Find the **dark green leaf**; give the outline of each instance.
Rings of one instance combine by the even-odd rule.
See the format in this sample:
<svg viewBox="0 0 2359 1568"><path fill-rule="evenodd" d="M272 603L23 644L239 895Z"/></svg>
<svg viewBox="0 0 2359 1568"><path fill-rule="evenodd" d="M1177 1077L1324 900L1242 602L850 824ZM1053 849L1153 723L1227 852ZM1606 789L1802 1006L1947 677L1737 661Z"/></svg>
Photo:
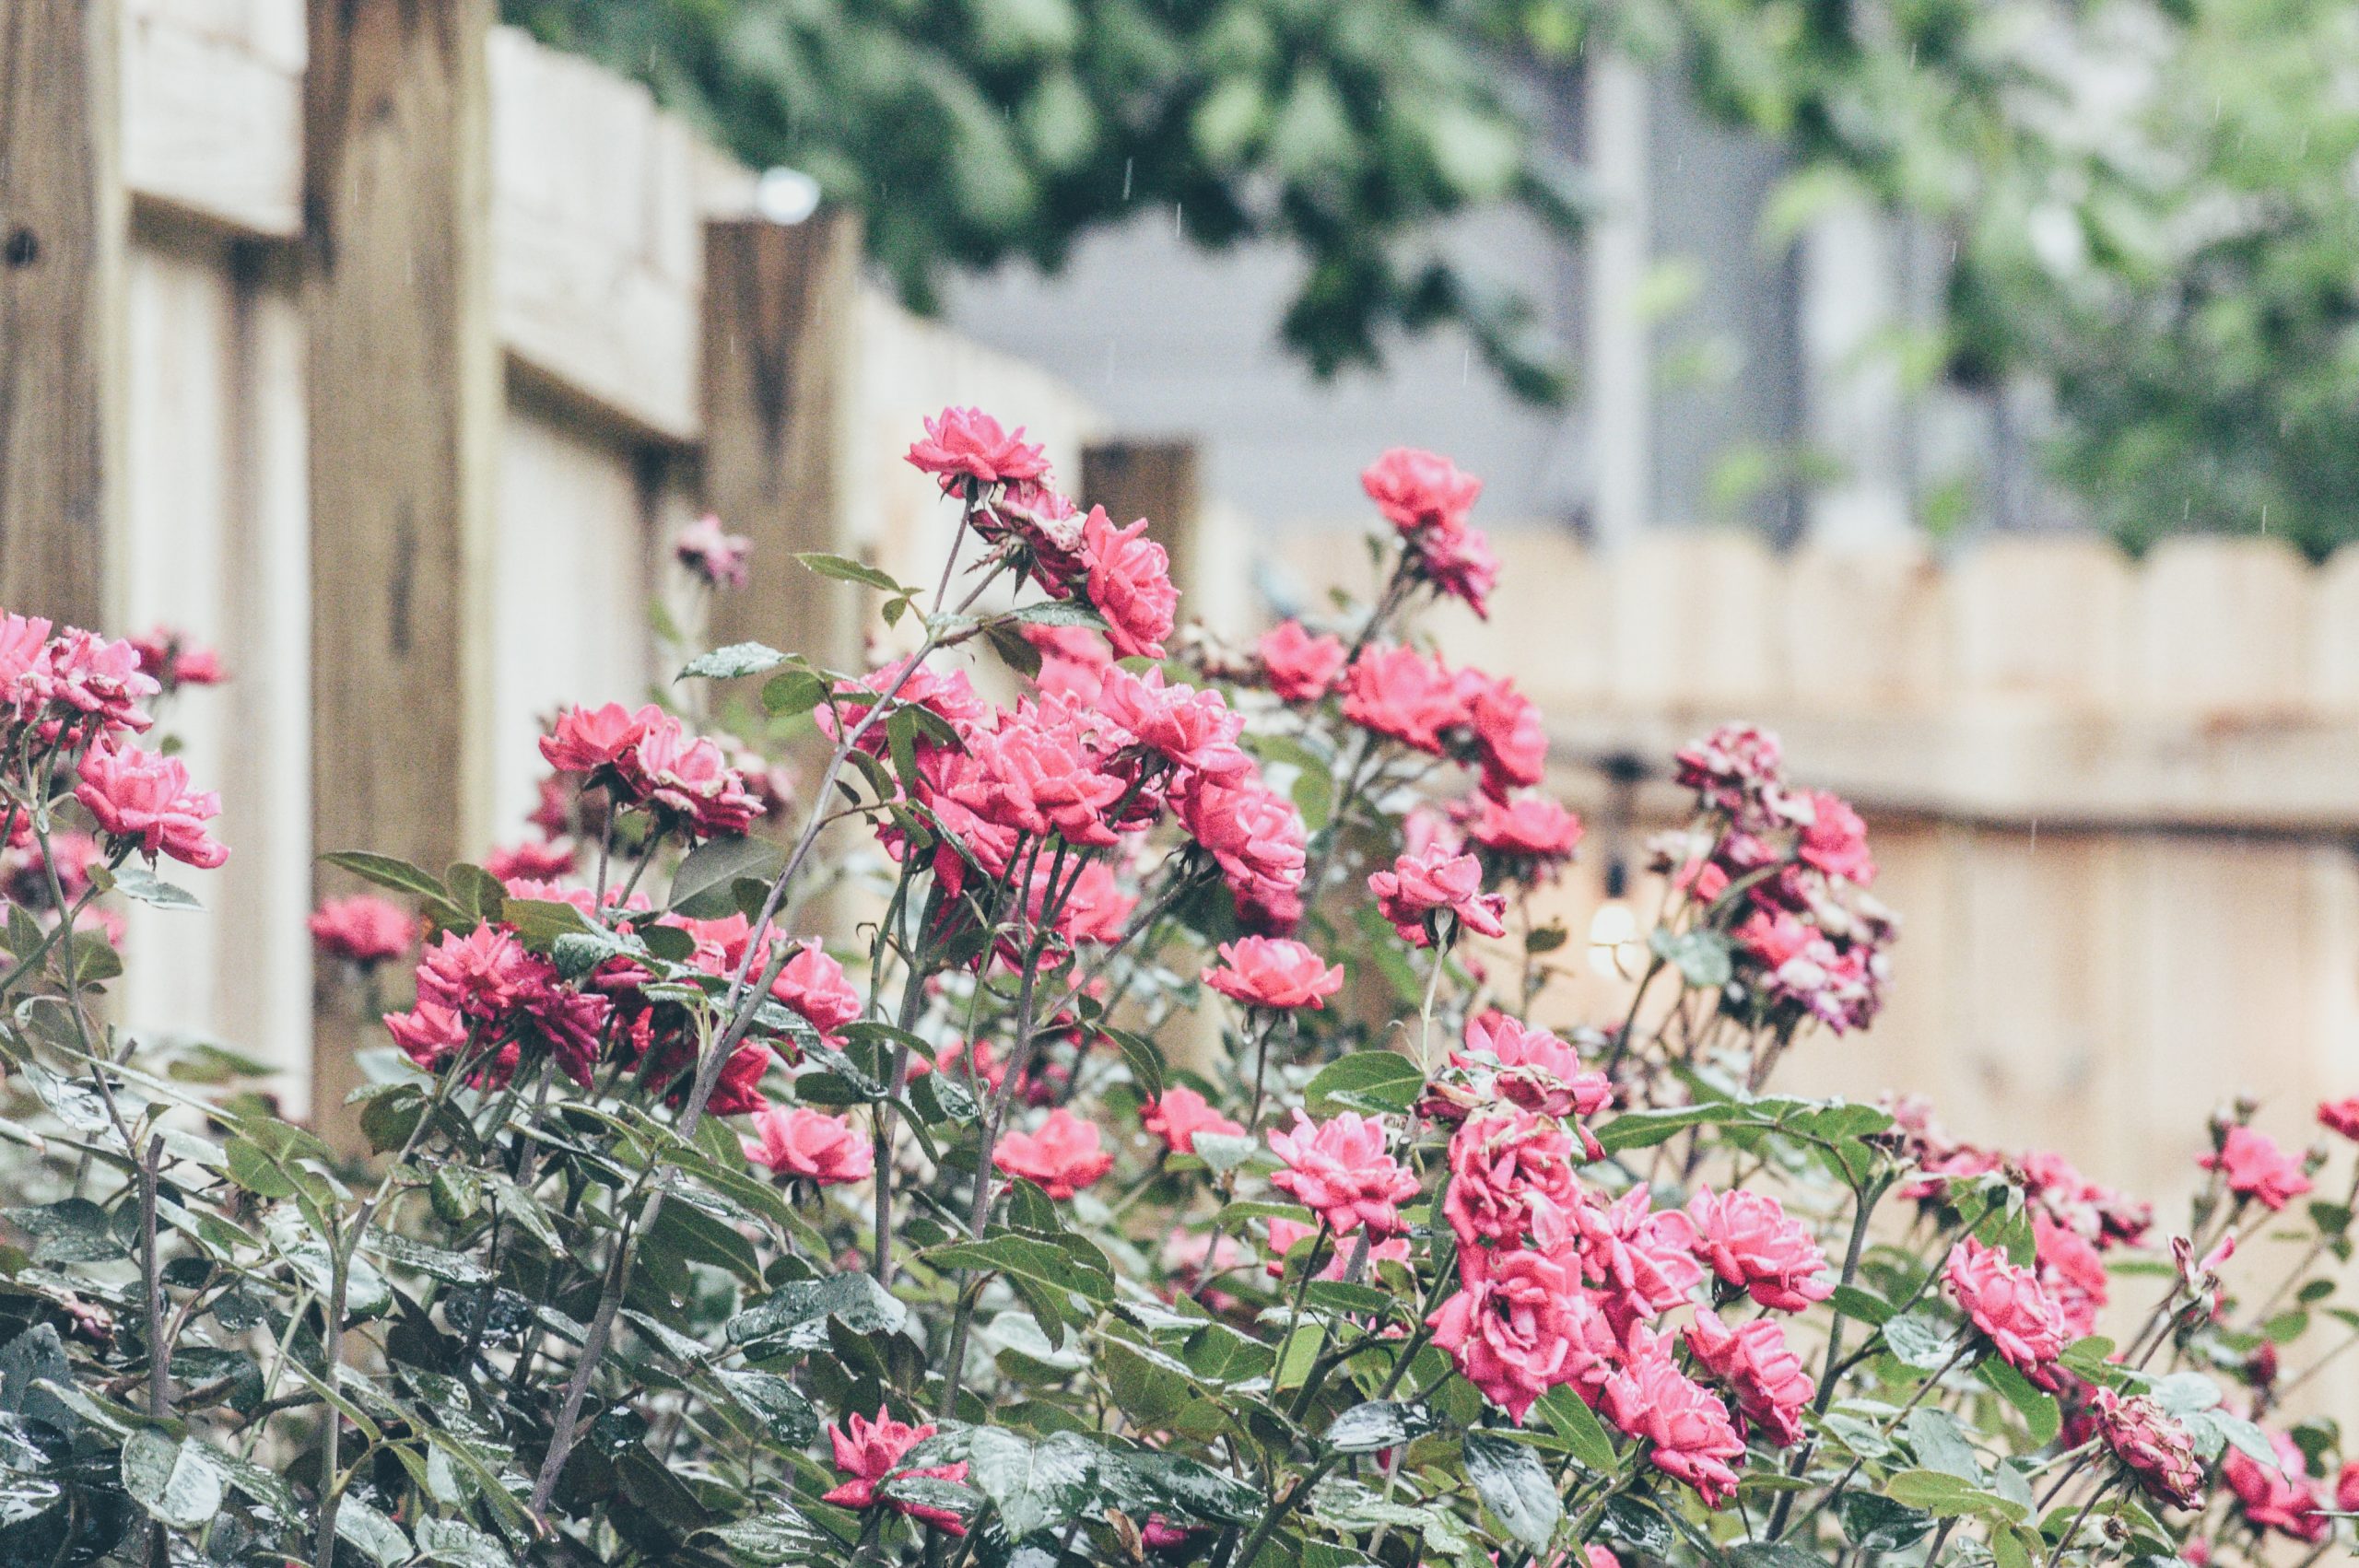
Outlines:
<svg viewBox="0 0 2359 1568"><path fill-rule="evenodd" d="M1464 1437L1463 1451L1468 1472L1485 1505L1514 1537L1537 1552L1545 1550L1562 1515L1562 1504L1544 1464L1530 1447L1496 1433L1473 1430Z"/></svg>
<svg viewBox="0 0 2359 1568"><path fill-rule="evenodd" d="M677 679L703 678L728 679L768 671L786 661L786 655L761 643L749 641L730 645L700 654L685 666Z"/></svg>

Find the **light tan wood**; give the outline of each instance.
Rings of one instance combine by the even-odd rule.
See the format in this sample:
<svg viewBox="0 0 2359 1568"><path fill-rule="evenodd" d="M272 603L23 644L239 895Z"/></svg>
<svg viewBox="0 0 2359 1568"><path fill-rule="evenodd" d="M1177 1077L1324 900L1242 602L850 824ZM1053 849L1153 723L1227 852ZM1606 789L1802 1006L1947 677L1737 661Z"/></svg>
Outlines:
<svg viewBox="0 0 2359 1568"><path fill-rule="evenodd" d="M366 848L401 856L438 872L487 837L483 718L488 709L487 550L500 399L489 298L485 58L488 0L428 0L394 7L311 0L306 103L306 287L312 542L312 837L319 849ZM334 1124L351 1076L349 1050L323 1026L316 1055L318 1113Z"/></svg>
<svg viewBox="0 0 2359 1568"><path fill-rule="evenodd" d="M114 603L109 557L121 501L124 199L122 193L117 106L119 13L113 0L13 0L0 14L0 608L95 627L104 625Z"/></svg>
<svg viewBox="0 0 2359 1568"><path fill-rule="evenodd" d="M704 484L708 505L727 530L753 540L747 585L718 596L711 635L718 644L749 639L804 654L830 668L849 668L859 654L860 617L851 586L814 573L795 557L801 553L846 553L847 451L861 237L856 217L829 210L791 228L754 219L715 221L705 230Z"/></svg>
<svg viewBox="0 0 2359 1568"><path fill-rule="evenodd" d="M200 7L133 0L126 19L123 58L124 180L142 201L167 206L246 236L292 241L301 235L302 65L299 47L291 60L266 41L266 31L223 25L238 18L204 18ZM273 7L300 15L300 5Z"/></svg>

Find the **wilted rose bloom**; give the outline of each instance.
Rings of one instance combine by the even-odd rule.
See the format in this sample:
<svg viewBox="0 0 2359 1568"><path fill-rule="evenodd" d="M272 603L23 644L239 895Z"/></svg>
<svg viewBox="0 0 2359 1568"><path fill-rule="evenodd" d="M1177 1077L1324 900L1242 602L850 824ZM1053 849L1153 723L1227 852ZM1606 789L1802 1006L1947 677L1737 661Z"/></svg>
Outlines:
<svg viewBox="0 0 2359 1568"><path fill-rule="evenodd" d="M1481 864L1471 855L1451 855L1445 847L1437 845L1420 856L1402 855L1390 870L1371 873L1367 884L1378 899L1379 911L1403 939L1418 946L1432 945L1427 928L1427 917L1446 912L1466 928L1489 938L1504 935L1504 895L1481 892Z"/></svg>
<svg viewBox="0 0 2359 1568"><path fill-rule="evenodd" d="M1951 1253L1943 1268L1944 1288L2005 1361L2039 1386L2053 1389L2062 1379L2057 1362L2066 1345L2067 1326L2062 1307L2028 1270L2010 1263L2003 1253L1967 1236Z"/></svg>
<svg viewBox="0 0 2359 1568"><path fill-rule="evenodd" d="M1724 725L1676 754L1676 780L1681 787L1696 790L1705 802L1728 813L1741 825L1756 825L1768 798L1782 783L1782 754L1777 737L1754 726L1735 723Z"/></svg>
<svg viewBox="0 0 2359 1568"><path fill-rule="evenodd" d="M2194 1451L2191 1437L2185 1426L2154 1400L2142 1395L2122 1398L2108 1388L2097 1388L2091 1397L2098 1430L2110 1450L2153 1496L2185 1509L2200 1506L2204 1493L2204 1470Z"/></svg>
<svg viewBox="0 0 2359 1568"><path fill-rule="evenodd" d="M1093 508L1082 523L1082 553L1086 568L1086 591L1090 602L1106 619L1112 646L1123 657L1163 658L1163 640L1175 626L1178 592L1170 579L1168 557L1163 546L1145 538L1148 522L1142 519L1122 529L1114 526L1102 509Z"/></svg>
<svg viewBox="0 0 2359 1568"><path fill-rule="evenodd" d="M1262 635L1256 648L1269 688L1286 702L1305 703L1318 701L1331 690L1345 659L1345 647L1341 638L1329 634L1312 635L1296 619L1285 620Z"/></svg>
<svg viewBox="0 0 2359 1568"><path fill-rule="evenodd" d="M91 747L80 765L75 796L111 839L131 842L152 863L159 852L200 869L217 869L228 860L229 850L207 834L203 825L219 813L219 799L217 793L189 790L186 766L178 757L152 755L132 744L102 740Z"/></svg>
<svg viewBox="0 0 2359 1568"><path fill-rule="evenodd" d="M1731 1328L1708 1308L1698 1308L1694 1324L1685 1331L1685 1340L1699 1364L1736 1394L1740 1410L1755 1428L1778 1447L1790 1446L1803 1436L1802 1415L1815 1395L1815 1383L1787 1342L1783 1328L1774 1318L1754 1318Z"/></svg>
<svg viewBox="0 0 2359 1568"><path fill-rule="evenodd" d="M1708 1507L1720 1508L1733 1496L1738 1480L1730 1463L1743 1458L1746 1448L1720 1400L1684 1375L1667 1352L1658 1349L1650 1354L1633 1354L1629 1364L1606 1381L1600 1408L1623 1432L1650 1444L1649 1459L1659 1469L1693 1486Z"/></svg>
<svg viewBox="0 0 2359 1568"><path fill-rule="evenodd" d="M708 513L684 527L675 535L674 557L711 589L741 588L747 582L752 542L748 536L725 532L717 515Z"/></svg>
<svg viewBox="0 0 2359 1568"><path fill-rule="evenodd" d="M1247 1006L1275 1010L1322 1009L1325 999L1337 993L1343 985L1342 965L1328 965L1309 948L1292 939L1249 936L1219 946L1220 965L1203 970L1201 978L1213 989Z"/></svg>
<svg viewBox="0 0 2359 1568"><path fill-rule="evenodd" d="M400 956L417 940L419 922L401 907L383 897L367 894L324 900L306 922L319 952L364 965Z"/></svg>
<svg viewBox="0 0 2359 1568"><path fill-rule="evenodd" d="M1696 1232L1697 1255L1725 1284L1743 1290L1759 1305L1779 1311L1800 1312L1833 1294L1834 1281L1824 1277L1827 1259L1807 1230L1790 1217L1775 1197L1742 1188L1717 1194L1706 1186L1692 1197L1686 1210Z"/></svg>
<svg viewBox="0 0 2359 1568"><path fill-rule="evenodd" d="M1480 496L1484 482L1459 470L1449 459L1418 449L1394 448L1385 451L1361 474L1363 489L1391 523L1405 533L1423 529L1458 530Z"/></svg>
<svg viewBox="0 0 2359 1568"><path fill-rule="evenodd" d="M2317 1115L2320 1125L2347 1138L2359 1140L2359 1095L2341 1100L2322 1103L2318 1106Z"/></svg>
<svg viewBox="0 0 2359 1568"><path fill-rule="evenodd" d="M757 1137L740 1140L746 1159L780 1175L809 1180L822 1187L865 1180L874 1171L873 1141L858 1133L844 1117L829 1116L804 1106L788 1108L770 1106L753 1113Z"/></svg>
<svg viewBox="0 0 2359 1568"><path fill-rule="evenodd" d="M1416 574L1433 585L1441 595L1462 602L1480 618L1487 619L1489 596L1498 579L1500 565L1485 532L1466 525L1454 529L1422 529L1412 536L1407 556Z"/></svg>
<svg viewBox="0 0 2359 1568"><path fill-rule="evenodd" d="M1390 1154L1386 1130L1379 1119L1346 1111L1325 1123L1314 1123L1297 1108L1290 1130L1271 1132L1268 1143L1286 1166L1272 1175L1270 1182L1320 1215L1338 1235L1347 1235L1365 1224L1373 1237L1395 1235L1402 1227L1398 1206L1416 1197L1418 1178Z"/></svg>
<svg viewBox="0 0 2359 1568"><path fill-rule="evenodd" d="M1194 1153L1194 1138L1200 1131L1225 1137L1243 1137L1246 1129L1213 1109L1199 1092L1180 1085L1167 1086L1160 1096L1144 1104L1140 1110L1141 1129L1163 1141L1174 1153Z"/></svg>
<svg viewBox="0 0 2359 1568"><path fill-rule="evenodd" d="M2282 1210L2290 1199L2311 1191L2313 1185L2297 1162L2265 1134L2246 1125L2230 1126L2218 1151L2204 1154L2198 1163L2204 1168L2222 1172L2230 1192L2257 1201L2271 1211Z"/></svg>
<svg viewBox="0 0 2359 1568"><path fill-rule="evenodd" d="M898 1469L902 1456L938 1430L933 1423L912 1425L891 1420L886 1408L881 1405L873 1422L853 1412L829 1433L835 1468L850 1479L824 1494L821 1501L843 1507L864 1510L878 1504L877 1487L890 1478L902 1474L961 1483L967 1479L968 1467L964 1462L908 1471ZM956 1513L913 1503L891 1502L888 1506L909 1516L937 1527L955 1538L966 1532Z"/></svg>
<svg viewBox="0 0 2359 1568"><path fill-rule="evenodd" d="M2278 1460L2272 1465L2260 1463L2232 1444L2224 1450L2221 1460L2222 1475L2235 1494L2245 1518L2257 1529L2274 1530L2296 1539L2314 1544L2327 1539L2333 1522L2321 1511L2318 1488L2307 1473L2306 1459L2298 1445L2284 1433L2271 1432L2268 1435Z"/></svg>
<svg viewBox="0 0 2359 1568"><path fill-rule="evenodd" d="M1042 446L1024 442L1022 426L1009 434L994 417L973 407L946 407L938 415L923 420L925 438L912 444L905 457L912 466L936 476L945 493L956 492L966 480L984 485L1039 480L1050 468Z"/></svg>
<svg viewBox="0 0 2359 1568"><path fill-rule="evenodd" d="M1102 1149L1097 1126L1074 1117L1062 1106L1050 1111L1038 1129L1030 1133L1012 1132L1001 1138L992 1161L1003 1173L1034 1181L1052 1199L1065 1199L1103 1177L1112 1168L1112 1156Z"/></svg>
<svg viewBox="0 0 2359 1568"><path fill-rule="evenodd" d="M1492 1084L1501 1097L1523 1108L1562 1118L1590 1117L1612 1102L1612 1086L1602 1072L1585 1068L1574 1047L1546 1030L1532 1027L1497 1010L1486 1010L1467 1019L1463 1050L1452 1052L1453 1064L1474 1072L1496 1066Z"/></svg>

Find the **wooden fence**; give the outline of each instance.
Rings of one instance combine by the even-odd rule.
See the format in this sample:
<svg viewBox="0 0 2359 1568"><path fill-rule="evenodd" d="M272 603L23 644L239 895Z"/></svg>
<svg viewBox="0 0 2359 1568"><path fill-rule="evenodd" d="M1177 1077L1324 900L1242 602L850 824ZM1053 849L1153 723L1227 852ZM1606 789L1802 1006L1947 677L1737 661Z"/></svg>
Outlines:
<svg viewBox="0 0 2359 1568"><path fill-rule="evenodd" d="M755 181L618 79L490 25L487 0L357 6L303 0L25 0L0 21L0 603L127 632L167 619L223 649L232 684L187 696L171 715L197 778L222 793L229 866L198 882L207 918L134 911L124 1020L205 1031L284 1068L290 1107L340 1101L355 1036L346 1020L322 1014L313 1092L313 965L301 919L318 891L316 851L369 846L437 865L521 837L533 796L539 718L564 701L636 698L671 673L650 629L653 602L687 616L695 603L663 541L708 504L757 540L754 580L714 630L844 646L847 605L814 595L789 553L816 546L899 560L926 548L939 499L896 459L925 414L952 402L981 402L1027 421L1071 477L1101 427L1093 409L1047 374L910 317L857 279L857 230L836 214L781 228L750 215Z"/></svg>
<svg viewBox="0 0 2359 1568"><path fill-rule="evenodd" d="M2267 1100L2261 1124L2295 1146L2310 1140L2314 1101L2359 1092L2359 551L2316 568L2269 541L2185 538L2134 564L2101 541L2057 536L1989 539L1944 562L1919 551L1801 551L1780 559L1733 532L1659 533L1603 557L1546 531L1497 531L1505 569L1489 622L1454 612L1440 626L1448 656L1513 674L1548 713L1562 790L1590 810L1593 837L1557 900L1579 942L1602 892L1610 768L1651 767L1653 782L1636 790L1632 844L1681 809L1662 775L1677 744L1725 718L1754 719L1781 733L1794 778L1847 793L1870 819L1881 895L1905 919L1889 1008L1872 1031L1796 1052L1796 1081L1824 1093L1904 1089L1931 1094L1955 1131L2011 1144L2063 1148L2101 1177L2160 1195L2185 1188L2210 1104L2248 1090ZM1332 535L1290 542L1285 553L1294 590L1307 604L1367 556ZM1584 974L1562 1004L1567 1016L1612 1017L1620 988Z"/></svg>

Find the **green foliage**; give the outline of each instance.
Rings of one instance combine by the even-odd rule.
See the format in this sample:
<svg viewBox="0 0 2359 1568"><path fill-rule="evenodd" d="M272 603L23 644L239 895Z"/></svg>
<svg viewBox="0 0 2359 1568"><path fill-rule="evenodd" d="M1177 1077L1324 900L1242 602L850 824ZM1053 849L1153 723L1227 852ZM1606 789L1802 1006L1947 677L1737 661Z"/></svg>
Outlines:
<svg viewBox="0 0 2359 1568"><path fill-rule="evenodd" d="M1344 6L1272 0L1174 5L1149 0L502 0L507 19L637 77L753 167L790 166L812 172L830 196L866 214L869 251L915 308L933 309L944 272L1024 258L1054 270L1088 230L1147 214L1206 248L1268 237L1297 248L1306 270L1281 330L1318 372L1379 363L1389 333L1459 322L1519 395L1545 400L1562 388L1554 349L1535 335L1528 306L1441 253L1430 230L1434 219L1484 204L1512 202L1560 227L1574 222L1577 202L1566 177L1532 147L1498 64L1467 42L1463 7L1436 0L1357 0Z"/></svg>

